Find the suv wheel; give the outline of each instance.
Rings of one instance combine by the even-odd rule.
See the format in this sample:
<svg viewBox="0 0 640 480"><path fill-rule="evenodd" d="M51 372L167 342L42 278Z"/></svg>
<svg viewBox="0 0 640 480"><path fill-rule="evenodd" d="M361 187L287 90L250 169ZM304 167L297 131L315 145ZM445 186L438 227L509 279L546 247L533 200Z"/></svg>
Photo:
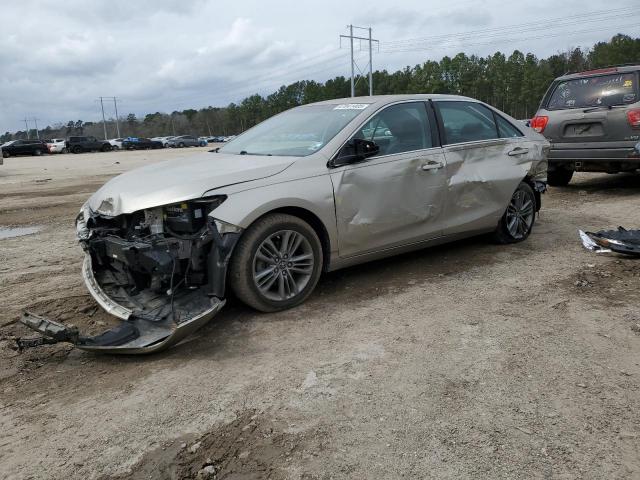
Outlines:
<svg viewBox="0 0 640 480"><path fill-rule="evenodd" d="M40 149L35 149L33 152L34 155L37 156L41 156L42 154L42 150Z"/></svg>
<svg viewBox="0 0 640 480"><path fill-rule="evenodd" d="M526 182L521 182L516 190L513 194L509 204L494 233L494 238L497 242L502 244L515 243L523 241L528 237L531 231L535 220L536 206L536 200L535 195L531 187Z"/></svg>
<svg viewBox="0 0 640 480"><path fill-rule="evenodd" d="M184 148L185 146L185 144L181 142L181 143L178 144L179 149L180 148Z"/></svg>
<svg viewBox="0 0 640 480"><path fill-rule="evenodd" d="M574 171L570 169L560 167L553 170L547 171L547 181L550 186L567 186L572 178Z"/></svg>
<svg viewBox="0 0 640 480"><path fill-rule="evenodd" d="M298 217L284 214L271 214L257 221L246 230L237 244L230 263L229 275L230 285L236 296L246 304L262 312L273 312L293 307L301 303L311 294L317 283L321 273L323 262L323 254L320 240L311 226Z"/></svg>
<svg viewBox="0 0 640 480"><path fill-rule="evenodd" d="M3 149L2 154L3 158L7 158L10 157L10 153L4 150Z"/></svg>
<svg viewBox="0 0 640 480"><path fill-rule="evenodd" d="M109 145L103 145L101 149L102 152L107 152L111 151L111 146Z"/></svg>
<svg viewBox="0 0 640 480"><path fill-rule="evenodd" d="M76 146L72 148L72 152L76 154L82 153L82 148L80 146Z"/></svg>

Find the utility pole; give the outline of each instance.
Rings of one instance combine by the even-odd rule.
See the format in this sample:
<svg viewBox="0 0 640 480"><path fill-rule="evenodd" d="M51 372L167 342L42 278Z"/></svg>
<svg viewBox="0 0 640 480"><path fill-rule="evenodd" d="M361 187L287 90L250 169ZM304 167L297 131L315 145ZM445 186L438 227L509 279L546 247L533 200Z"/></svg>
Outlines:
<svg viewBox="0 0 640 480"><path fill-rule="evenodd" d="M27 124L28 120L27 118L24 119L26 131L27 137L28 140L30 137L30 133L28 123Z"/></svg>
<svg viewBox="0 0 640 480"><path fill-rule="evenodd" d="M115 96L113 97L115 113L116 120L117 138L120 138L119 122L117 106L117 100Z"/></svg>
<svg viewBox="0 0 640 480"><path fill-rule="evenodd" d="M34 121L36 133L37 138L39 141L39 133L37 124L37 120L39 120L36 118L31 119Z"/></svg>
<svg viewBox="0 0 640 480"><path fill-rule="evenodd" d="M104 139L107 140L107 133L105 116L104 112L103 97L100 97L100 102L101 106L103 123L104 135Z"/></svg>
<svg viewBox="0 0 640 480"><path fill-rule="evenodd" d="M372 66L373 50L373 43L375 42L379 45L379 41L372 38L372 30L369 26L368 28L349 25L349 35L340 35L340 42L344 38L350 40L351 75L351 97L355 97L355 89L357 85L357 82L355 78L355 71L357 67L359 74L358 82L363 75L363 72L358 65L354 57L354 40L367 41L369 45L368 79L369 87L369 96L373 95L373 70ZM354 29L367 30L369 34L368 37L360 37L353 34Z"/></svg>

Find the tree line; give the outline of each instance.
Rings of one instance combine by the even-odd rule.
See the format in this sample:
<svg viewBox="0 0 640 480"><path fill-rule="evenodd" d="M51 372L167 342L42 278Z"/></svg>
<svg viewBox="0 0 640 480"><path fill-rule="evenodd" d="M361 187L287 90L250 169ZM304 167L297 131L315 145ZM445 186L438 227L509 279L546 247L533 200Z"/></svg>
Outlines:
<svg viewBox="0 0 640 480"><path fill-rule="evenodd" d="M393 72L385 70L375 71L373 75L374 94L432 93L455 94L469 96L490 104L517 118L529 118L534 114L544 93L553 79L568 72L574 72L628 63L640 63L640 39L618 34L606 42L600 42L588 49L577 48L541 59L532 54L515 50L508 56L500 52L484 57L459 53L452 57L445 56L439 61L429 61ZM350 96L350 78L339 76L322 83L311 80L303 80L284 86L266 96L255 94L225 107L210 107L163 113L150 113L141 118L132 113L119 119L120 136L137 136L146 137L188 134L203 136L238 134L273 115L293 107L313 102ZM76 135L91 135L103 137L103 123L78 120L46 127L38 131L39 138L55 138ZM1 142L35 136L35 131L7 132L0 136ZM108 138L116 137L116 119L109 119L106 124ZM356 86L356 96L368 95L367 82L363 79Z"/></svg>

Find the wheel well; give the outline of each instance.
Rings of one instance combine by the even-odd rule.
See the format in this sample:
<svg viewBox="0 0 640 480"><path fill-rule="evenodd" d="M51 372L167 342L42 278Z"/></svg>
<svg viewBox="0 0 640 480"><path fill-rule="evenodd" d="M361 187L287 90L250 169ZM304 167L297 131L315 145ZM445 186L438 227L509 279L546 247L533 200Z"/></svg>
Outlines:
<svg viewBox="0 0 640 480"><path fill-rule="evenodd" d="M308 210L300 207L282 207L268 212L261 216L260 218L273 213L283 213L298 217L308 223L314 230L318 236L322 245L323 257L323 271L327 271L330 259L331 247L328 233L323 223L315 214Z"/></svg>
<svg viewBox="0 0 640 480"><path fill-rule="evenodd" d="M527 183L532 189L534 193L536 204L536 211L539 211L541 207L541 194L536 188L535 183L531 177L527 176L523 179L523 182Z"/></svg>

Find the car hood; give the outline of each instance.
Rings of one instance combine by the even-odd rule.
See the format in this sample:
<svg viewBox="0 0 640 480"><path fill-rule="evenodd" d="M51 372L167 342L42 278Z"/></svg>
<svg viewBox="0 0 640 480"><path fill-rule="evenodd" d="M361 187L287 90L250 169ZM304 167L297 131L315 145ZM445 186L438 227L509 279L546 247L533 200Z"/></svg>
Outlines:
<svg viewBox="0 0 640 480"><path fill-rule="evenodd" d="M293 157L242 155L233 155L217 153L206 153L178 159L153 164L129 171L112 179L91 196L86 205L93 211L108 216L130 213L140 210L179 202L200 197L209 190L260 179L275 175L283 171L295 161Z"/></svg>

